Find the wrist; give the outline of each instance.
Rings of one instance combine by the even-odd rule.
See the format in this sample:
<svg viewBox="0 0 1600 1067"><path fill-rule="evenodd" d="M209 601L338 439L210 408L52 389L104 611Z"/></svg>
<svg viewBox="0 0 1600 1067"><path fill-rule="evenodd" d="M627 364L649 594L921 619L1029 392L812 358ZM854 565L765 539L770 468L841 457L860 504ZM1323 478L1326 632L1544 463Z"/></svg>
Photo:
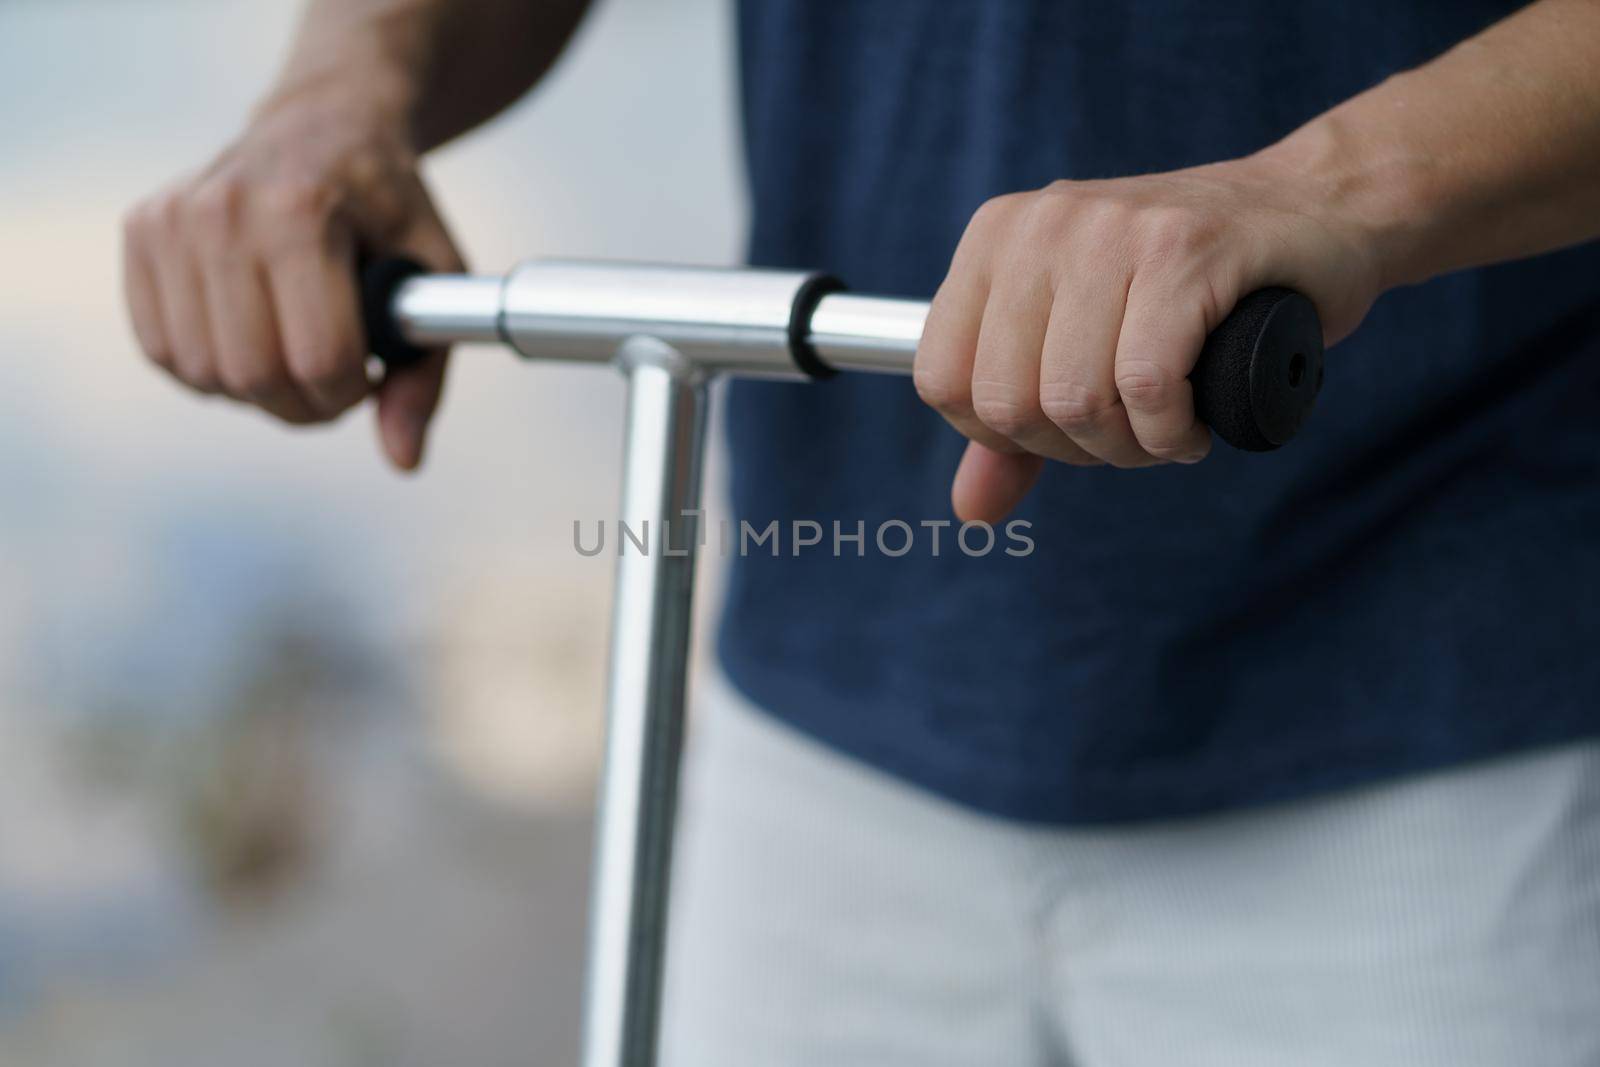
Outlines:
<svg viewBox="0 0 1600 1067"><path fill-rule="evenodd" d="M271 122L276 116L298 111L322 112L336 116L339 121L355 121L393 136L416 149L419 102L422 98L423 62L373 34L354 34L321 47L297 49L272 89L258 103L251 114L251 125Z"/></svg>
<svg viewBox="0 0 1600 1067"><path fill-rule="evenodd" d="M1256 155L1258 159L1303 184L1318 214L1328 217L1362 246L1372 265L1379 292L1423 281L1437 272L1427 262L1427 220L1437 217L1440 192L1435 170L1428 158L1400 139L1386 137L1382 125L1364 121L1351 103L1327 112Z"/></svg>

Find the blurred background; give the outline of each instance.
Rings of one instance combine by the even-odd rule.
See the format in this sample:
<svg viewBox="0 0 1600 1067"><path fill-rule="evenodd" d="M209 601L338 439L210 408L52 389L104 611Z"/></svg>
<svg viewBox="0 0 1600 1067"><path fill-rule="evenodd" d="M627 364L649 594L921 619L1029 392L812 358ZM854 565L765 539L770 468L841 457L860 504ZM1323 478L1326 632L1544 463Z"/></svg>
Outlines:
<svg viewBox="0 0 1600 1067"><path fill-rule="evenodd" d="M575 1060L592 786L599 749L609 562L572 551L572 521L612 514L620 447L620 384L606 371L521 366L494 349L459 351L426 470L407 480L384 468L364 409L330 429L291 431L220 401L202 401L163 380L138 357L120 307L119 216L133 201L218 151L274 72L298 9L295 0L0 0L0 944L0 1065L554 1065ZM726 0L602 0L554 76L514 114L439 154L430 169L436 191L476 269L500 271L523 257L545 255L736 262L744 223ZM711 606L717 575L705 574L700 605Z"/></svg>

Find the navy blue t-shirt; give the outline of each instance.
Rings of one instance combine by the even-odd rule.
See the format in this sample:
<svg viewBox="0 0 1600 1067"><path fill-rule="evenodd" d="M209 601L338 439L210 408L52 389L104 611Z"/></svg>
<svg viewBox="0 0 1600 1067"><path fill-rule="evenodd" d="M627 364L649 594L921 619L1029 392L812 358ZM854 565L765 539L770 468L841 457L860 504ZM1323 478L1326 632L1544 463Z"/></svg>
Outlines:
<svg viewBox="0 0 1600 1067"><path fill-rule="evenodd" d="M1241 454L1219 444L1203 464L1132 471L1051 466L1017 515L1031 522L1032 554L966 556L946 531L937 557L921 521L949 519L948 486L964 444L898 377L848 374L821 385L737 383L729 399L734 515L753 524L813 519L827 531L823 545L771 558L764 546L735 561L720 638L722 663L738 687L778 717L848 753L949 798L1005 817L1084 823L1170 816L1288 798L1600 732L1600 247L1458 274L1384 296L1357 334L1330 352L1323 398L1303 434L1277 454ZM1502 0L744 0L740 32L756 264L829 269L861 292L930 297L971 214L986 198L1051 182L1161 171L1248 154L1390 74L1425 61L1522 5ZM919 528L914 550L898 558L877 550L872 533L891 519ZM833 521L868 531L865 556L830 551Z"/></svg>

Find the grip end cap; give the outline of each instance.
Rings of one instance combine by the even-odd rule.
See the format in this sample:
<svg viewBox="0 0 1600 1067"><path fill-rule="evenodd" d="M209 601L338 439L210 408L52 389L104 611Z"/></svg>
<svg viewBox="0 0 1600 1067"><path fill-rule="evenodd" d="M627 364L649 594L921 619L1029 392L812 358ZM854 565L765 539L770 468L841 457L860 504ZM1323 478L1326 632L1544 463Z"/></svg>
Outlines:
<svg viewBox="0 0 1600 1067"><path fill-rule="evenodd" d="M1248 295L1208 338L1192 377L1198 416L1229 444L1241 450L1261 452L1274 450L1291 440L1309 417L1322 384L1324 351L1320 320L1313 304L1303 295L1287 288L1268 288Z"/></svg>

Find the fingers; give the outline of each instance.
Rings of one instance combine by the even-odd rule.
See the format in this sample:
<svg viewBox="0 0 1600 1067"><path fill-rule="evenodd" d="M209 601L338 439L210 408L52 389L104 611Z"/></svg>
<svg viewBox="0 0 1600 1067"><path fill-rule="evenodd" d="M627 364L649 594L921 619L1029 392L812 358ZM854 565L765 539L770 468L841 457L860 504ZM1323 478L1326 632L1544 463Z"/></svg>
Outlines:
<svg viewBox="0 0 1600 1067"><path fill-rule="evenodd" d="M1124 312L1126 283L1120 271L1064 277L1058 288L1041 354L1039 386L1042 410L1055 428L1084 452L1099 461L1123 467L1145 466L1150 462L1137 445L1116 391L1111 363Z"/></svg>
<svg viewBox="0 0 1600 1067"><path fill-rule="evenodd" d="M162 316L161 330L169 347L166 363L178 379L197 391L208 394L221 392L223 388L210 337L210 323L202 277L184 242L179 206L171 198L165 198L149 208L144 224L152 238L140 255L152 263Z"/></svg>
<svg viewBox="0 0 1600 1067"><path fill-rule="evenodd" d="M981 240L973 234L983 225L984 213L980 211L957 251L950 272L931 303L922 338L914 361L913 380L919 396L961 434L997 452L1017 452L1020 446L987 426L978 416L974 407L972 382L985 308L990 294L984 249L972 247Z"/></svg>
<svg viewBox="0 0 1600 1067"><path fill-rule="evenodd" d="M378 392L377 419L380 442L391 463L401 471L414 471L422 462L428 429L441 397L447 360L445 352L434 352L425 360L387 375Z"/></svg>
<svg viewBox="0 0 1600 1067"><path fill-rule="evenodd" d="M410 255L435 270L460 271L462 264L421 181L409 140L380 113L353 122L343 108L309 99L259 120L207 170L134 209L125 226L124 287L135 336L153 362L195 389L226 394L292 423L328 422L372 393L355 270L356 250ZM445 360L441 354L417 367L395 371L383 385L380 419L386 450L397 465L409 469L419 463L426 424L439 401Z"/></svg>
<svg viewBox="0 0 1600 1067"><path fill-rule="evenodd" d="M1141 449L1154 458L1195 464L1209 453L1211 432L1195 415L1192 387L1188 378L1206 336L1205 320L1198 299L1184 299L1181 289L1149 275L1135 280L1115 352L1115 387L1126 411L1128 423Z"/></svg>
<svg viewBox="0 0 1600 1067"><path fill-rule="evenodd" d="M214 177L181 186L148 202L129 217L124 255L127 297L137 339L151 359L190 387L206 393L223 393L296 425L332 419L367 393L361 337L348 249L341 253L324 224L267 210L268 201L228 179Z"/></svg>
<svg viewBox="0 0 1600 1067"><path fill-rule="evenodd" d="M257 406L293 425L317 421L320 413L297 386L286 365L265 282L252 260L228 262L224 256L211 261L204 275L208 315L212 327L211 344L218 368L218 375L228 396Z"/></svg>
<svg viewBox="0 0 1600 1067"><path fill-rule="evenodd" d="M125 298L135 336L141 348L155 364L170 373L174 368L172 348L168 341L152 263L148 259L138 235L138 222L133 215L124 224L123 259L123 278Z"/></svg>
<svg viewBox="0 0 1600 1067"><path fill-rule="evenodd" d="M1027 453L997 453L976 442L970 442L958 467L952 486L952 508L962 522L980 521L997 525L1016 507L1036 483L1046 461L1043 457Z"/></svg>
<svg viewBox="0 0 1600 1067"><path fill-rule="evenodd" d="M970 378L970 398L966 407L983 431L982 438L967 434L971 439L950 490L952 507L959 519L998 522L1020 502L1037 479L1045 456L1070 460L1083 455L1042 416L1037 393L1039 343L1044 329L1041 305L1048 309L1049 292L1036 283L1011 284L992 291L982 311ZM999 451L986 442L999 439L1005 446Z"/></svg>
<svg viewBox="0 0 1600 1067"><path fill-rule="evenodd" d="M1003 513L1020 500L1039 471L1038 463L1018 461L1022 455L1074 464L1141 468L1168 462L1196 463L1210 450L1210 432L1196 417L1189 377L1219 305L1229 301L1262 269L1248 260L1261 246L1242 233L1233 244L1224 241L1230 214L1195 204L1218 193L1214 183L1153 178L1088 184L1058 183L1040 192L992 200L974 216L929 313L915 363L915 380L920 396L972 442L951 491L959 513L986 516Z"/></svg>
<svg viewBox="0 0 1600 1067"><path fill-rule="evenodd" d="M1098 463L1098 459L1077 445L1048 418L1041 401L1041 354L1052 319L1053 294L1046 274L1017 270L1003 283L994 287L984 311L971 378L972 407L979 422L1017 448L1038 456L1080 465Z"/></svg>
<svg viewBox="0 0 1600 1067"><path fill-rule="evenodd" d="M312 241L281 252L267 270L273 316L281 333L282 371L319 417L333 418L363 399L372 390L365 371L365 350L354 272L354 253L347 241Z"/></svg>
<svg viewBox="0 0 1600 1067"><path fill-rule="evenodd" d="M449 354L440 350L417 364L388 371L378 392L377 417L379 438L385 453L396 468L403 471L416 470L423 458L428 428L441 400ZM464 263L420 180L413 190L417 207L407 228L393 236L395 248L438 271L453 273L466 271Z"/></svg>

